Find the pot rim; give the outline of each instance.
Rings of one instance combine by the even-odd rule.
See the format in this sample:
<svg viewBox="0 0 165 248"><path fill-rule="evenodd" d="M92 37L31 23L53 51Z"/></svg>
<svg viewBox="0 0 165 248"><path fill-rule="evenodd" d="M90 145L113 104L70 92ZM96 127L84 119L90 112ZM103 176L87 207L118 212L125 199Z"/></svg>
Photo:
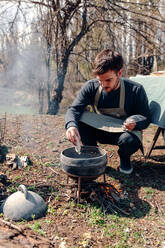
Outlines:
<svg viewBox="0 0 165 248"><path fill-rule="evenodd" d="M97 148L95 149L102 151L100 152L104 154L100 154L102 155L100 156L89 158L85 158L85 160L89 160L87 161L93 160L91 161L105 157L107 158L107 153L103 148L96 146L81 146L81 148L85 148L84 147L88 148L92 147L93 148ZM60 157L63 158L67 158L67 160L71 161L75 160L73 161L80 161L84 160L84 158L79 158L69 157L65 155L64 156L64 151L68 150L75 149L75 147L70 147L66 149L61 152Z"/></svg>

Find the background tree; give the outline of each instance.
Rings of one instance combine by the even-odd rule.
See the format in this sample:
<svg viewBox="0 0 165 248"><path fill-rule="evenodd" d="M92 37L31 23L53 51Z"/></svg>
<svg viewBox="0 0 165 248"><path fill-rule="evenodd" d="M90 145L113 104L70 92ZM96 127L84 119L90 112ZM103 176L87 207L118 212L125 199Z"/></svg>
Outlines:
<svg viewBox="0 0 165 248"><path fill-rule="evenodd" d="M160 8L162 11L164 4L164 0L157 0L153 1L147 0L137 1L126 1L95 0L91 1L87 0L49 0L35 1L31 0L23 1L2 1L1 3L15 4L15 10L12 25L19 13L23 13L23 18L27 17L27 9L35 10L37 14L33 15L33 20L36 24L36 31L40 35L39 42L45 52L45 60L47 71L46 81L45 86L47 90L48 108L47 114L57 114L63 95L65 78L75 81L80 80L85 80L89 78L93 59L102 48L110 47L123 53L126 64L125 71L125 75L140 73L149 73L152 69L144 70L144 57L152 57L159 58L163 64L164 58L164 28L165 22L163 18L160 14ZM6 11L4 5L2 10ZM76 72L73 76L71 72Z"/></svg>

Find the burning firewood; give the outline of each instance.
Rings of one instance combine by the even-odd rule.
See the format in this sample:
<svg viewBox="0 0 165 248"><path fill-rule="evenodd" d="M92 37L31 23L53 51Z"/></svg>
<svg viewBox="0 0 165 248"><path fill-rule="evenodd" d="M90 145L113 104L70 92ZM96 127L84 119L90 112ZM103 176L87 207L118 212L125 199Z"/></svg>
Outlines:
<svg viewBox="0 0 165 248"><path fill-rule="evenodd" d="M99 204L101 208L104 213L108 213L119 212L126 215L130 215L129 214L127 211L123 210L122 197L121 190L120 190L116 188L113 185L106 183L93 182L95 181L87 183L82 184L81 193L81 199L84 199L88 201L88 202L97 203Z"/></svg>

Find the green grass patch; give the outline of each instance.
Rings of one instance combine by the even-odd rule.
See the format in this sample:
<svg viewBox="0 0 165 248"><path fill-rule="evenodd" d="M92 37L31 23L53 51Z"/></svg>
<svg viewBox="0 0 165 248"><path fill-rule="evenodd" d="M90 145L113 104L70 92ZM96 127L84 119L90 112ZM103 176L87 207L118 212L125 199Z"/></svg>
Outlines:
<svg viewBox="0 0 165 248"><path fill-rule="evenodd" d="M155 190L151 187L146 187L145 189L144 187L145 195L146 193L145 198L150 199L152 198L155 193Z"/></svg>
<svg viewBox="0 0 165 248"><path fill-rule="evenodd" d="M33 231L43 236L46 234L42 229L41 227L41 223L40 222L36 222L33 224L28 226L33 230Z"/></svg>

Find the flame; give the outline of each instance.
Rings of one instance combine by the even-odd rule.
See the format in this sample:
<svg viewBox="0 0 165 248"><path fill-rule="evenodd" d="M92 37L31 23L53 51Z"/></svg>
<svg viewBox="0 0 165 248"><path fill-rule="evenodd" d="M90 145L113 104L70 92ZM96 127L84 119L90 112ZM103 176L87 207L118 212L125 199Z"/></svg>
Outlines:
<svg viewBox="0 0 165 248"><path fill-rule="evenodd" d="M121 194L119 193L123 191L119 189L118 190L115 186L109 185L100 185L100 187L107 198L109 198L113 203L115 201L111 194L111 192L115 193L116 194Z"/></svg>

